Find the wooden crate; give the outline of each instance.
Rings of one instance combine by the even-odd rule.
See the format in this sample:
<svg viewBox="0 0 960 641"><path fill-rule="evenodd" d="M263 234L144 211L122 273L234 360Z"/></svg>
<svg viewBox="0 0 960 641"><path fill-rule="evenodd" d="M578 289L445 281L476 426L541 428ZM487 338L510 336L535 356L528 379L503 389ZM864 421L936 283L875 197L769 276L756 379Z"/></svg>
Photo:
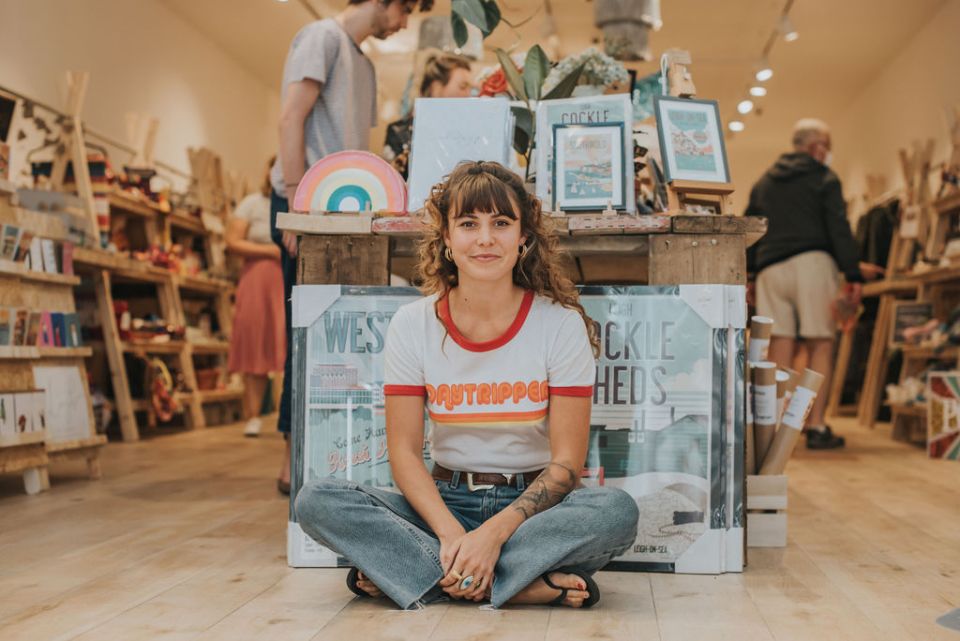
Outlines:
<svg viewBox="0 0 960 641"><path fill-rule="evenodd" d="M787 475L747 475L746 507L747 513L747 547L785 547L787 540Z"/></svg>

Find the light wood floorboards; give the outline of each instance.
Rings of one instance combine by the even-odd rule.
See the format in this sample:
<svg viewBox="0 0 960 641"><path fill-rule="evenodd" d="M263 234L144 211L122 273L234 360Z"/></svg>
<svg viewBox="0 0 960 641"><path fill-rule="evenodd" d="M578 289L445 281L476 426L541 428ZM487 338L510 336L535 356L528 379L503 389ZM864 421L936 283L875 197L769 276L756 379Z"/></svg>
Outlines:
<svg viewBox="0 0 960 641"><path fill-rule="evenodd" d="M834 425L849 438L845 452L799 453L790 466L789 545L783 550L751 550L748 570L741 575L702 576L600 572L601 607L588 611L526 607L490 612L465 604L436 605L415 613L398 612L382 602L354 599L343 585L345 570L291 570L285 563L286 503L273 487L283 442L271 432L258 439L244 439L238 426L164 436L133 444L110 444L105 451L102 482L87 482L82 464L65 463L52 468L52 491L34 497L23 496L20 475L0 476L0 639L7 641L269 640L298 641L390 639L411 641L616 639L669 641L842 639L846 640L957 641L960 635L935 625L935 618L960 605L960 464L928 461L921 450L892 442L886 429L867 431L840 420Z"/></svg>

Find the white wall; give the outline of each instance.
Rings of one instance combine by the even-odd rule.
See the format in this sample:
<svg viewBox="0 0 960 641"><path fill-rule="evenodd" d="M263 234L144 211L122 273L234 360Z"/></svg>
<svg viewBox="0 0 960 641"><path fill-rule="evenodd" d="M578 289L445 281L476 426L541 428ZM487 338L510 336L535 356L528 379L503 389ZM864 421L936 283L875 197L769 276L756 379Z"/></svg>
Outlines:
<svg viewBox="0 0 960 641"><path fill-rule="evenodd" d="M864 194L867 173L878 173L885 176L891 189L903 185L897 150L908 147L915 141L933 138L935 142L933 165L941 164L950 154L949 114L960 103L960 0L950 0L901 50L881 74L871 81L832 124L834 154L847 198ZM939 171L932 172L931 187L935 191L940 186Z"/></svg>
<svg viewBox="0 0 960 641"><path fill-rule="evenodd" d="M275 151L279 100L276 87L267 87L158 0L0 0L0 84L56 107L65 106L65 70L89 71L91 75L83 117L88 128L126 143L125 116L131 110L158 117L160 121L154 158L188 172L187 147L207 146L221 155L226 169L242 173L258 185L266 159ZM119 154L115 166L128 158Z"/></svg>

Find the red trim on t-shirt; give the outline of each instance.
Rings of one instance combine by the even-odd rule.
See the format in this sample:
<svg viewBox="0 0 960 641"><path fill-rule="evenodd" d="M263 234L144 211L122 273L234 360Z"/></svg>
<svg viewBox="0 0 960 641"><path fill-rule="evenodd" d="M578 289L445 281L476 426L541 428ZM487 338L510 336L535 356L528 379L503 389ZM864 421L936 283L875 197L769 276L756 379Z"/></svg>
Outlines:
<svg viewBox="0 0 960 641"><path fill-rule="evenodd" d="M452 339L464 349L475 352L482 352L494 350L506 344L518 333L526 319L534 299L534 294L533 290L526 290L519 310L513 322L503 335L493 340L482 342L471 341L461 334L455 325L450 314L448 296L444 295L438 302L438 314Z"/></svg>
<svg viewBox="0 0 960 641"><path fill-rule="evenodd" d="M549 386L550 395L577 397L589 397L593 395L594 390L594 386L579 386L559 387Z"/></svg>
<svg viewBox="0 0 960 641"><path fill-rule="evenodd" d="M407 385L384 385L383 389L384 395L393 396L425 396L426 392L425 386Z"/></svg>

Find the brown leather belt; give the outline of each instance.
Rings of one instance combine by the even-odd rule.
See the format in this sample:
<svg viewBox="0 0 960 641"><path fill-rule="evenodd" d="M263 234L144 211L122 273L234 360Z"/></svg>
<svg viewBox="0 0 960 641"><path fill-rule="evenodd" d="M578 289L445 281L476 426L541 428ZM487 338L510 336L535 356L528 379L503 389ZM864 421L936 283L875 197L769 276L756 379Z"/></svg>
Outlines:
<svg viewBox="0 0 960 641"><path fill-rule="evenodd" d="M514 485L516 476L523 476L525 486L529 485L542 473L543 469L527 472L518 475L512 474L508 475L497 473L488 473L460 472L461 482L465 481L471 491L479 489L487 489L494 486ZM449 482L453 479L454 471L435 463L432 470L433 479Z"/></svg>

